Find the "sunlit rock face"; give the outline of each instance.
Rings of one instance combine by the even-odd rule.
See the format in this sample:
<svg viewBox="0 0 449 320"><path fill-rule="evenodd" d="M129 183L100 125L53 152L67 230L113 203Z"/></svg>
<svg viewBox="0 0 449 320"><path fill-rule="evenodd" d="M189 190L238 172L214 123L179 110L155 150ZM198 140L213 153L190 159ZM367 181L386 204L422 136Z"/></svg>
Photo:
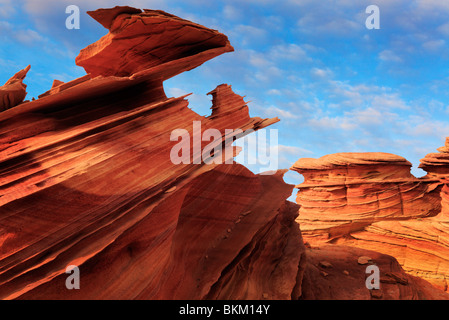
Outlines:
<svg viewBox="0 0 449 320"><path fill-rule="evenodd" d="M382 153L338 153L315 159L304 158L297 161L291 169L301 173L304 177L304 182L298 186L299 190L297 197L297 201L301 206L299 219L303 235L307 238L316 236L327 240L361 229L377 221L423 217L436 215L440 210L440 186L438 180L426 180L415 178L410 172L411 165L406 159L392 154Z"/></svg>
<svg viewBox="0 0 449 320"><path fill-rule="evenodd" d="M186 97L167 97L162 86L164 80L199 66L210 59L233 50L226 36L216 31L161 11L117 7L88 13L110 31L107 35L81 51L75 62L86 70L86 75L65 83L56 79L50 89L31 102L24 102L26 86L22 82L29 67L13 76L13 88L0 88L0 94L8 92L0 116L0 299L7 299L359 299L445 299L447 295L424 281L407 275L393 257L380 253L343 246L319 249L304 245L298 221L303 221L307 238L317 238L323 229L327 239L342 239L342 235L365 231L379 221L434 216L438 213L440 194L447 192L439 178L416 179L407 172L410 163L398 156L378 155L376 159L351 156L352 165L346 166L348 160L328 161L309 171L302 164L295 168L306 175L301 205L286 201L294 187L282 181L285 170L256 175L232 159L240 151L229 145L246 132L262 129L280 120L249 117L247 103L226 84L211 87L212 111L209 117L200 116L190 109ZM374 293L363 286L366 266L358 263L368 256L382 268L381 276L387 290ZM173 132L183 132L190 146L185 161L173 162L173 151L179 142L172 138ZM201 152L212 142L196 138L211 128L220 133L212 143L212 153ZM342 197L351 203L352 211L339 210L342 219L331 212L341 206ZM353 209L365 209L364 217L359 217ZM325 220L324 227L312 220Z"/></svg>
<svg viewBox="0 0 449 320"><path fill-rule="evenodd" d="M380 153L345 153L326 156L319 159L301 159L291 168L305 176L305 182L299 186L297 201L301 206L298 220L305 240L313 246L328 243L352 246L377 251L395 257L407 272L429 281L442 290L448 291L449 267L449 229L448 208L449 204L447 142L446 146L438 149L440 153L429 154L421 162L420 167L429 173L424 177L417 178L410 174L410 163L403 158L395 155Z"/></svg>
<svg viewBox="0 0 449 320"><path fill-rule="evenodd" d="M273 119L249 118L247 103L227 85L219 85L213 92L212 116L200 116L191 110L185 97L167 98L162 87L163 80L195 67L220 54L233 50L225 35L161 11L117 7L89 13L111 31L106 36L82 51L75 61L87 70L87 75L66 83L56 80L50 90L40 95L38 100L21 104L0 114L0 159L1 163L0 224L0 297L4 299L268 299L298 298L301 275L299 268L304 249L296 219L299 206L286 201L294 188L282 180L283 171L270 175L255 175L241 165L231 162L226 164L204 163L202 155L192 152L188 163L173 164L169 155L176 142L169 139L174 130L184 130L193 136L192 122L200 123L201 133L212 127L223 134L217 144L225 144L225 129L257 130L278 121ZM67 290L68 266L78 266L80 275L80 289ZM200 141L200 150L211 141Z"/></svg>

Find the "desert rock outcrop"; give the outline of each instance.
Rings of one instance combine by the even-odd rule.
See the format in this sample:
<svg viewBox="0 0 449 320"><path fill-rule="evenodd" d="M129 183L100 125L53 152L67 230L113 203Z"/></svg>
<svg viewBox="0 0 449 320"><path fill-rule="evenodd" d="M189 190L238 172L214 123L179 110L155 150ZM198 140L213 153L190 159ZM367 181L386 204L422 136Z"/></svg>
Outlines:
<svg viewBox="0 0 449 320"><path fill-rule="evenodd" d="M162 87L163 80L197 66L218 55L233 50L225 35L162 12L117 7L112 9L101 9L90 14L112 30L105 38L83 50L77 60L89 73L84 77L65 83L55 81L53 87L34 101L24 103L0 114L1 129L0 160L2 164L0 204L0 297L4 299L23 298L159 299L166 298L200 299L206 297L261 298L264 292L274 299L291 297L296 285L302 243L297 236L299 231L294 219L297 214L296 205L284 203L293 188L283 182L280 175L259 178L238 164L205 165L201 154L191 152L187 163L173 164L169 154L176 142L169 139L173 130L185 130L193 140L193 122L201 123L200 133L212 127L223 133L218 145L233 142L225 134L225 129L258 130L279 120L273 119L250 118L243 98L233 93L229 85L220 85L213 92L213 117L203 117L190 110L185 97L167 98ZM80 267L82 290L66 290L66 268L71 265ZM260 244L273 237L272 233L278 235L275 245L287 249L272 251ZM277 275L275 283L260 281L267 273ZM228 277L235 273L239 281L220 281L220 276ZM259 270L254 273L242 272L243 264ZM264 258L283 260L279 263L267 265ZM201 141L201 150L210 142ZM284 278L284 269L290 271ZM265 193L271 195L268 202Z"/></svg>
<svg viewBox="0 0 449 320"><path fill-rule="evenodd" d="M377 221L425 217L437 215L440 210L440 191L441 187L438 179L425 180L416 178L410 173L411 163L402 157L386 153L339 153L321 157L317 159L304 158L297 161L291 169L300 173L304 176L304 182L298 186L297 202L301 205L299 221L303 235L306 239L310 237L319 237L326 241L359 230Z"/></svg>
<svg viewBox="0 0 449 320"><path fill-rule="evenodd" d="M404 159L398 156L373 153L329 155L319 159L301 159L291 168L305 175L305 182L299 185L297 201L301 206L299 220L305 241L314 246L329 243L351 246L380 252L395 257L404 269L412 275L421 277L443 290L448 291L449 267L449 256L448 175L449 171L448 160L448 139L445 147L439 148L440 153L429 154L421 162L420 167L429 172L425 177L417 178L410 174L410 164Z"/></svg>
<svg viewBox="0 0 449 320"><path fill-rule="evenodd" d="M303 210L309 210L309 216L303 215L307 235L315 236L321 227L312 220L312 203L318 203L321 214L315 220L330 214L333 201L350 201L353 211L338 210L343 217L328 219L325 228L329 234L338 235L362 229L384 219L435 216L442 183L439 177L429 178L424 182L406 174L410 164L400 157L383 155L373 159L351 157L356 166L347 168L335 157L306 174L309 193L301 210L297 204L287 201L294 187L282 181L285 170L257 175L231 160L239 150L232 148L232 142L247 132L262 129L280 120L249 117L247 104L229 85L221 84L211 91L212 111L209 117L200 116L190 109L187 97L166 97L163 86L164 80L196 67L219 55L233 50L226 36L216 31L158 10L142 10L129 7L117 7L88 12L110 32L95 43L82 50L75 62L88 72L85 76L66 82L55 80L51 88L30 102L23 102L25 95L22 81L29 67L14 77L20 95L8 98L0 117L0 299L287 299L370 298L374 293L375 299L443 299L447 296L424 281L405 274L394 258L370 251L339 246L337 250L306 248L296 219ZM389 282L381 295L362 287L364 263L376 262L385 268L382 275ZM180 142L172 138L173 132L181 132L190 147L178 163L172 161L173 149ZM67 280L75 265L79 270L80 288L68 290ZM209 129L219 130L220 136L212 142L197 138ZM335 169L341 176L330 177L331 184L322 184L326 171ZM360 208L367 212L359 219L354 210ZM370 171L358 170L368 163ZM363 190L351 189L354 185L362 185ZM352 178L363 172L364 179ZM345 290L337 292L345 282Z"/></svg>

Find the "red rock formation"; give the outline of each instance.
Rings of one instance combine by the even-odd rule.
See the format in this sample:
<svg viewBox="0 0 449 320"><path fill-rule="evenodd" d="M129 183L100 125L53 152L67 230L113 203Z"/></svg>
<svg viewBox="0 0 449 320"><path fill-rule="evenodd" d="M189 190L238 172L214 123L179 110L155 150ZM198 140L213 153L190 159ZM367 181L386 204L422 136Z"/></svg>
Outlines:
<svg viewBox="0 0 449 320"><path fill-rule="evenodd" d="M282 181L282 172L275 176L256 176L241 165L223 165L197 177L183 187L167 193L167 197L150 210L145 206L139 209L147 211L138 222L131 224L113 239L111 243L93 254L80 265L81 290L67 290L65 286L66 274L60 273L18 295L22 299L215 299L262 299L265 293L269 299L290 299L296 284L300 257L304 249L298 237L299 229L294 220L297 215L297 205L284 202L293 188ZM79 251L91 251L84 247L90 243L87 239L66 249L62 254L66 259ZM49 262L40 268L49 271L54 262ZM59 261L63 266L73 262ZM128 213L120 220L126 220Z"/></svg>
<svg viewBox="0 0 449 320"><path fill-rule="evenodd" d="M155 69L159 72L155 73L163 80L196 67L208 60L223 53L234 50L226 36L215 30L208 29L202 26L167 13L162 11L137 9L128 7L117 7L110 9L101 9L87 13L109 30L109 33L96 42L81 51L80 55L76 59L77 65L82 66L93 78L100 75L107 76L127 77L133 75L137 77L141 71L150 72ZM155 75L151 78L157 79Z"/></svg>
<svg viewBox="0 0 449 320"><path fill-rule="evenodd" d="M318 255L310 249L308 261L297 221L298 206L285 200L294 188L282 181L283 169L272 175L255 175L241 165L234 163L219 164L236 154L226 152L233 140L249 129L258 130L278 121L274 119L249 118L247 106L242 97L233 93L229 85L220 85L212 91L212 115L204 118L191 110L185 97L167 98L162 87L163 81L232 49L226 37L220 33L160 11L116 7L111 9L101 9L88 13L109 30L107 35L81 52L76 61L89 73L83 77L64 83L55 80L51 89L39 96L38 100L23 103L0 114L0 299L268 299L329 298L322 290L324 283L310 284L316 279L313 267ZM391 283L393 293L385 292L381 298L444 298L425 283L404 275L392 260L372 254L382 265L391 264L386 270L403 284L407 281L407 289ZM176 164L171 159L173 148L178 142L172 140L172 133L178 130L188 137L189 153L183 155L183 162ZM66 286L69 266L78 266L80 273L80 288L69 290ZM220 139L212 141L196 141L196 135L213 128L220 132ZM353 262L353 250L341 249L348 258ZM331 297L355 298L360 296L340 295L335 291ZM354 278L347 291L359 286ZM338 265L330 255L330 262L320 266ZM399 159L394 168L408 164ZM240 129L234 133L226 133L225 129ZM201 151L213 145L207 153ZM212 158L222 160L209 163Z"/></svg>
<svg viewBox="0 0 449 320"><path fill-rule="evenodd" d="M319 237L324 241L362 229L374 222L384 220L401 220L412 217L424 217L436 215L440 211L439 180L416 179L410 172L411 164L405 159L395 155L384 153L339 153L315 159L304 158L297 161L291 169L300 173L304 176L304 182L297 187L301 190L297 195L297 202L301 205L299 221L303 235L306 239Z"/></svg>
<svg viewBox="0 0 449 320"><path fill-rule="evenodd" d="M308 300L432 300L436 299L443 300L449 299L449 294L445 293L423 280L405 273L395 258L373 251L353 247L334 245L327 245L306 250L307 263L302 282L302 294L301 299ZM366 267L373 264L379 268L379 289L367 289L365 279L372 274ZM361 261L365 259L366 263Z"/></svg>
<svg viewBox="0 0 449 320"><path fill-rule="evenodd" d="M445 147L438 149L441 153L427 155L422 161L421 167L429 172L428 176L418 179L409 173L410 165L399 157L390 155L380 158L379 154L356 154L357 161L353 161L354 155L340 154L328 156L314 161L308 159L298 161L292 169L303 173L306 179L304 184L299 185L298 202L301 206L299 219L304 239L314 246L325 242L352 246L377 251L395 257L405 270L409 273L429 281L442 290L448 290L449 270L449 230L448 207L449 191L447 183L447 153L448 141ZM375 159L376 165L366 161L366 157Z"/></svg>
<svg viewBox="0 0 449 320"><path fill-rule="evenodd" d="M438 148L439 153L432 153L428 154L422 159L419 168L424 170L429 174L426 176L431 176L441 178L446 178L449 174L449 137L447 137L445 142L445 146Z"/></svg>
<svg viewBox="0 0 449 320"><path fill-rule="evenodd" d="M218 129L223 135L216 145L229 144L229 136L225 137L225 129L257 130L279 120L250 118L243 98L233 93L229 85L220 85L213 92L213 116L203 117L193 112L184 98L166 98L161 81L231 49L226 36L159 11L138 11L127 8L115 8L91 13L98 21L114 28L107 37L82 52L77 60L91 74L67 83L55 82L53 88L35 101L21 104L0 114L0 160L2 164L0 203L0 297L4 299L72 299L145 299L258 298L283 299L297 297L300 259L303 249L296 222L297 206L285 201L293 187L282 182L282 172L273 176L256 176L238 164L205 165L199 153L191 152L188 163L175 164L170 161L170 151L176 143L169 138L174 130L185 129L194 143L192 123L201 123L200 134L209 128ZM68 290L65 285L66 268L71 265L80 266L81 290ZM148 51L165 59L154 59L150 63L144 53ZM143 48L125 52L136 43L142 44ZM102 69L98 66L115 66L116 70ZM210 142L201 141L201 150ZM141 36L152 40L144 42ZM200 164L192 164L198 158Z"/></svg>
<svg viewBox="0 0 449 320"><path fill-rule="evenodd" d="M0 86L0 111L2 111L14 107L23 102L27 94L26 89L27 86L23 83L23 81L31 67L29 64L26 68L18 72L6 82L4 86Z"/></svg>

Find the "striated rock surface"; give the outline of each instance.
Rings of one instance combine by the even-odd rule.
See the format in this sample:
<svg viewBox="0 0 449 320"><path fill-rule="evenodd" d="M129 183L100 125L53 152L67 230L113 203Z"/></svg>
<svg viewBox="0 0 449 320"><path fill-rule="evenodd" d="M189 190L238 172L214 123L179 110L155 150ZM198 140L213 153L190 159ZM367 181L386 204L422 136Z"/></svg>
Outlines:
<svg viewBox="0 0 449 320"><path fill-rule="evenodd" d="M162 11L154 10L143 10L127 7L117 7L110 9L101 9L87 13L109 30L109 33L96 42L82 50L76 60L77 65L81 66L93 77L100 75L122 77L136 75L141 71L155 68L159 71L158 75L164 80L178 74L196 67L208 60L225 52L229 52L234 50L230 44L227 37L215 30L208 29L202 26L167 13Z"/></svg>
<svg viewBox="0 0 449 320"><path fill-rule="evenodd" d="M439 153L431 153L426 155L420 162L419 168L423 169L428 173L427 176L437 177L443 179L447 178L449 175L449 137L447 137L445 142L445 146L438 148Z"/></svg>
<svg viewBox="0 0 449 320"><path fill-rule="evenodd" d="M113 241L80 264L81 290L67 290L64 286L67 275L63 273L54 276L22 293L18 298L27 299L221 299L262 299L264 294L271 299L291 299L296 286L301 255L305 250L298 237L299 229L294 219L297 215L297 205L285 201L293 187L282 182L282 172L274 176L257 176L239 164L229 165L224 164L197 177L183 187L167 193L167 197L150 210L143 206L140 210L148 210L139 221L131 225L115 237ZM81 243L66 249L63 256L69 257L78 250L87 251ZM49 270L53 263L49 262L41 268ZM121 219L126 221L127 214ZM84 245L88 243L85 238Z"/></svg>
<svg viewBox="0 0 449 320"><path fill-rule="evenodd" d="M434 287L429 283L419 278L405 273L395 258L391 256L368 250L353 247L334 245L326 245L306 250L307 262L303 278L301 299L308 300L435 300L449 300L449 294ZM366 270L369 265L377 266L379 270L379 289L367 289L365 281L373 272Z"/></svg>
<svg viewBox="0 0 449 320"><path fill-rule="evenodd" d="M19 71L12 77L2 86L0 86L0 112L10 108L14 107L23 102L27 94L26 89L27 86L23 83L23 81L31 67L29 64L25 69Z"/></svg>
<svg viewBox="0 0 449 320"><path fill-rule="evenodd" d="M367 289L362 289L364 264L377 262L388 282L379 299L443 299L447 297L426 282L404 274L393 258L371 252L343 247L306 250L297 220L299 205L286 201L294 188L281 179L286 170L280 170L270 175L256 175L231 159L239 152L230 145L248 130L259 130L280 120L249 117L247 102L224 83L211 90L212 101L211 116L200 116L188 108L186 97L166 97L163 87L163 81L233 49L225 35L161 11L116 7L88 13L110 31L107 35L81 51L75 62L86 69L87 75L68 82L54 81L50 89L31 102L8 99L0 118L0 299L343 299L367 298ZM409 162L399 158L384 155L384 160L352 157L359 167L367 162L380 170L388 162L389 174L366 173L380 181L384 178L410 185L390 192L394 198L398 192L413 201L439 192L441 178L434 178L430 184L421 184L404 174ZM372 210L359 222L364 225L397 214L409 217L386 199L389 210ZM69 290L66 285L73 266L79 267L80 288ZM219 130L219 139L204 141L202 136L209 129ZM12 78L24 95L23 79L28 68ZM430 209L413 212L410 216L432 216ZM320 184L321 177L311 174L308 181ZM352 169L345 172L348 186L352 180ZM188 145L187 151L179 146L180 140ZM342 222L334 227L341 233ZM355 214L348 212L348 220Z"/></svg>
<svg viewBox="0 0 449 320"><path fill-rule="evenodd" d="M411 165L406 159L392 154L382 153L340 153L324 156L318 159L303 158L297 161L290 169L301 173L304 177L304 183L297 186L300 190L297 195L297 202L301 205L299 221L303 235L307 241L308 237L320 238L324 241L347 234L354 231L360 230L374 222L384 220L393 220L433 216L437 215L441 207L439 194L441 187L438 179L417 179L410 172Z"/></svg>
<svg viewBox="0 0 449 320"><path fill-rule="evenodd" d="M376 153L358 154L340 154L327 156L317 160L306 159L300 160L293 166L293 170L303 173L305 178L304 184L299 185L298 202L301 206L299 218L304 239L312 245L331 243L362 248L394 256L407 273L424 278L443 291L448 291L449 269L449 226L448 205L449 201L447 152L448 140L445 147L437 149L441 152L429 154L422 161L420 167L427 171L429 175L418 179L411 175L409 171L410 167L404 159L395 155L380 156Z"/></svg>
<svg viewBox="0 0 449 320"><path fill-rule="evenodd" d="M194 147L196 136L211 128L218 129L222 137L213 146L229 146L234 137L225 134L225 129L258 130L279 120L275 119L250 118L243 98L233 93L229 85L221 85L212 91L212 116L203 118L190 109L185 97L167 98L162 87L163 80L196 66L217 55L232 50L225 35L159 11L118 7L100 10L89 13L112 31L103 39L82 51L77 60L90 74L66 83L55 81L51 89L34 101L24 103L0 114L0 299L290 299L299 297L304 249L297 222L298 205L286 201L293 188L282 181L283 170L271 175L255 175L239 164L204 163L217 155L227 161L230 154L201 152L211 141L201 141L178 165L171 162L171 151L178 142L171 139L172 132L181 130ZM80 273L80 290L66 289L68 266L78 266Z"/></svg>

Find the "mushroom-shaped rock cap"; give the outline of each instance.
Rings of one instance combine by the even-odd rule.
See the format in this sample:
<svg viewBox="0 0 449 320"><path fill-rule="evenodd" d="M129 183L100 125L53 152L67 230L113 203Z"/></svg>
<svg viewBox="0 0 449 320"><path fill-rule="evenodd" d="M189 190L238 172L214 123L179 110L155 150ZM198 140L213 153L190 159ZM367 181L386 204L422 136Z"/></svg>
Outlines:
<svg viewBox="0 0 449 320"><path fill-rule="evenodd" d="M223 53L233 51L233 48L224 34L159 10L142 10L129 7L122 7L118 6L110 9L100 9L87 13L108 29L109 33L96 42L82 50L76 59L76 64L83 67L92 77L101 76L111 76L126 77L151 68L159 66L164 69L168 63L181 63L183 67L177 68L175 72L168 72L161 75L163 80L196 67L208 60ZM186 64L180 62L188 58L192 59Z"/></svg>
<svg viewBox="0 0 449 320"><path fill-rule="evenodd" d="M411 167L413 165L404 158L400 156L388 153L376 152L366 152L362 153L337 153L323 156L317 159L311 158L300 158L290 169L296 171L313 170L324 170L342 167L381 165L398 165Z"/></svg>
<svg viewBox="0 0 449 320"><path fill-rule="evenodd" d="M421 168L428 172L432 172L435 169L443 168L449 170L449 137L447 137L445 142L445 146L438 148L439 153L431 153L427 154L424 158L420 160L419 168Z"/></svg>

